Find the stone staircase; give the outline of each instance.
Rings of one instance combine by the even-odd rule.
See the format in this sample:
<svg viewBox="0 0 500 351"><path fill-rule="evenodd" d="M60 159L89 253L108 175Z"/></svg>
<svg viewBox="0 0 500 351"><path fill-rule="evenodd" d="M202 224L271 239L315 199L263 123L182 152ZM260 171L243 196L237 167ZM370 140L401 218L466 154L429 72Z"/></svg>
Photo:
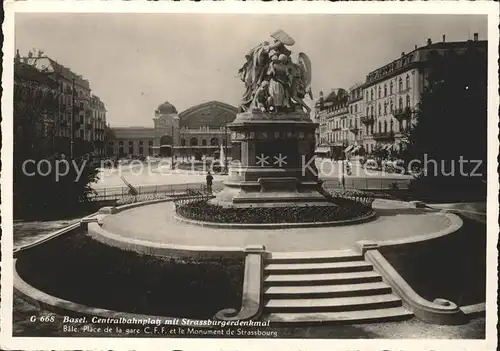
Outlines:
<svg viewBox="0 0 500 351"><path fill-rule="evenodd" d="M350 250L319 252L303 253L274 253L265 261L264 274L264 300L263 319L276 323L302 323L306 324L329 323L350 324L359 323L396 321L410 318L414 315L403 307L401 299L392 293L391 287L383 282L381 275L375 271L372 265L364 260L363 256Z"/></svg>

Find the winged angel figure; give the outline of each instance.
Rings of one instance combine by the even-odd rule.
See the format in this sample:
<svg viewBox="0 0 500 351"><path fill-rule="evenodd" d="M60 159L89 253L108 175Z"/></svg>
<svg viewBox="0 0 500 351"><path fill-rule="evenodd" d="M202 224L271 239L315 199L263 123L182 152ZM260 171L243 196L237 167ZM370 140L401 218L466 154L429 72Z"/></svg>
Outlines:
<svg viewBox="0 0 500 351"><path fill-rule="evenodd" d="M293 63L291 59L291 51L286 47L294 45L295 41L281 29L271 35L273 43L266 41L253 48L246 56L246 61L239 71L240 79L245 83L246 89L240 107L240 111L257 110L272 112L284 112L302 109L309 113L310 109L303 100L307 94L312 100L311 83L311 62L307 55L299 52L297 63Z"/></svg>

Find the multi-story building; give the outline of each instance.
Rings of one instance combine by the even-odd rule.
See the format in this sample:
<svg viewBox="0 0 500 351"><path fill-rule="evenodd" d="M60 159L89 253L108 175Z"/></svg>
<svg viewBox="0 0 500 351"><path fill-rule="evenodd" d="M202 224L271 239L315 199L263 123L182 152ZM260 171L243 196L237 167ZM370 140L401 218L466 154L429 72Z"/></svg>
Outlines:
<svg viewBox="0 0 500 351"><path fill-rule="evenodd" d="M333 108L334 103L327 104L328 97L320 100L315 104L315 115L320 124L317 133L320 141L319 145L331 142L336 143L341 142L346 145L345 152L355 153L361 149L365 152L372 153L377 146L386 150L397 153L403 146L407 135L416 122L416 111L426 84L430 68L427 64L431 55L440 55L445 58L450 51L460 54L472 46L485 52L487 48L487 41L479 41L479 35L475 32L473 40L457 42L447 42L444 34L441 42L433 43L431 39L427 39L427 45L421 47L415 46L414 50L408 53L403 52L399 58L369 73L364 83L356 85L350 89L348 105L348 128L343 125L342 103ZM336 115L332 113L332 109L338 111ZM352 134L344 134L348 129ZM331 134L332 128L333 123L333 135Z"/></svg>
<svg viewBox="0 0 500 351"><path fill-rule="evenodd" d="M91 142L93 143L94 153L99 156L104 156L106 151L105 146L105 138L106 116L106 110L104 102L96 95L92 94L90 102L91 112L92 110L90 122L92 126Z"/></svg>
<svg viewBox="0 0 500 351"><path fill-rule="evenodd" d="M215 156L222 147L230 156L234 145L231 142L231 135L226 126L236 118L237 108L221 102L213 101L197 105L179 113L171 103L165 102L156 109L153 119L154 124L153 128L141 127L112 127L116 140L108 141L109 146L113 148L113 154L119 157L130 156L158 156L167 157L174 156L186 159L196 158L200 159L204 156Z"/></svg>
<svg viewBox="0 0 500 351"><path fill-rule="evenodd" d="M402 148L406 138L406 133L410 132L415 123L415 114L427 81L429 70L427 63L431 55L440 55L445 58L450 51L460 54L466 50L472 45L480 49L486 50L487 41L479 41L479 36L475 32L473 40L458 42L447 42L444 34L441 42L433 43L431 39L427 39L427 45L421 47L415 46L414 50L408 53L403 52L399 58L386 65L371 72L367 75L366 80L362 87L364 95L365 105L363 120L365 135L363 142L365 150L369 153L373 151L376 145L388 150L396 152Z"/></svg>
<svg viewBox="0 0 500 351"><path fill-rule="evenodd" d="M320 140L317 143L316 153L332 157L340 157L342 149L347 147L348 143L349 133L348 113L349 109L348 107L349 95L346 89L333 89L325 98L320 92L320 100L315 104L316 118L319 122L319 132L317 136Z"/></svg>
<svg viewBox="0 0 500 351"><path fill-rule="evenodd" d="M349 96L348 105L349 113L347 123L348 121L348 129L349 131L347 141L348 146L344 151L352 154L356 154L361 148L363 144L364 132L362 126L361 119L364 109L364 104L362 84L361 83L353 86L349 89Z"/></svg>
<svg viewBox="0 0 500 351"><path fill-rule="evenodd" d="M81 155L89 153L96 154L103 154L104 143L96 150L94 143L97 134L100 141L103 137L104 133L96 130L98 124L103 130L106 121L104 104L94 95L96 101L92 103L92 94L89 81L56 61L45 55L41 52L29 52L26 57L19 57L19 60L28 65L35 68L40 72L53 78L58 84L58 112L54 126L54 131L56 150L66 154L70 153L71 145L71 133L73 133L73 150L75 156ZM100 119L94 116L100 116L102 123L93 122Z"/></svg>

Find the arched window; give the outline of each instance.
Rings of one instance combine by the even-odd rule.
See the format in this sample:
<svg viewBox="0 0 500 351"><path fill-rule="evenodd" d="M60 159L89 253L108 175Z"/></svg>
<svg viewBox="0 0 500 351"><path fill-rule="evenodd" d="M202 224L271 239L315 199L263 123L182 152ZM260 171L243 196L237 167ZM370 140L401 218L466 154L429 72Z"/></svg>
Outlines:
<svg viewBox="0 0 500 351"><path fill-rule="evenodd" d="M394 94L393 93L393 83L391 80L390 85L390 95Z"/></svg>
<svg viewBox="0 0 500 351"><path fill-rule="evenodd" d="M380 133L382 130L382 125L380 120L378 123L378 132Z"/></svg>
<svg viewBox="0 0 500 351"><path fill-rule="evenodd" d="M380 117L381 113L381 105L379 102L378 107L378 114Z"/></svg>
<svg viewBox="0 0 500 351"><path fill-rule="evenodd" d="M384 133L388 132L387 131L387 121L384 121Z"/></svg>
<svg viewBox="0 0 500 351"><path fill-rule="evenodd" d="M373 124L371 124L370 127L370 134L373 134L374 130L373 129Z"/></svg>
<svg viewBox="0 0 500 351"><path fill-rule="evenodd" d="M211 139L210 144L212 146L218 146L219 143L217 137L216 139L215 137Z"/></svg>
<svg viewBox="0 0 500 351"><path fill-rule="evenodd" d="M390 125L390 131L393 132L394 123L392 119L391 118Z"/></svg>
<svg viewBox="0 0 500 351"><path fill-rule="evenodd" d="M408 94L406 97L406 107L410 107L410 97Z"/></svg>
<svg viewBox="0 0 500 351"><path fill-rule="evenodd" d="M384 97L388 96L387 95L387 86L388 85L384 84Z"/></svg>
<svg viewBox="0 0 500 351"><path fill-rule="evenodd" d="M373 117L374 113L374 108L372 104L371 109L371 117Z"/></svg>
<svg viewBox="0 0 500 351"><path fill-rule="evenodd" d="M206 146L207 144L207 140L206 139L202 139L202 146Z"/></svg>
<svg viewBox="0 0 500 351"><path fill-rule="evenodd" d="M406 77L406 89L409 89L410 87L410 77L408 74Z"/></svg>
<svg viewBox="0 0 500 351"><path fill-rule="evenodd" d="M384 102L384 115L387 115L387 102L388 101Z"/></svg>
<svg viewBox="0 0 500 351"><path fill-rule="evenodd" d="M403 91L403 82L401 76L399 79L399 90L400 92Z"/></svg>
<svg viewBox="0 0 500 351"><path fill-rule="evenodd" d="M374 91L372 87L371 92L371 100L375 99L374 98Z"/></svg>
<svg viewBox="0 0 500 351"><path fill-rule="evenodd" d="M403 108L403 100L401 96L399 99L399 104L398 108L401 109Z"/></svg>
<svg viewBox="0 0 500 351"><path fill-rule="evenodd" d="M378 90L378 98L381 98L381 88L379 85Z"/></svg>
<svg viewBox="0 0 500 351"><path fill-rule="evenodd" d="M190 145L193 146L198 146L198 139L194 137L190 139Z"/></svg>
<svg viewBox="0 0 500 351"><path fill-rule="evenodd" d="M123 141L121 139L119 142L119 145L123 145Z"/></svg>
<svg viewBox="0 0 500 351"><path fill-rule="evenodd" d="M366 110L366 116L369 116L369 107L367 107Z"/></svg>
<svg viewBox="0 0 500 351"><path fill-rule="evenodd" d="M366 95L366 99L368 102L369 98L369 95L367 90Z"/></svg>
<svg viewBox="0 0 500 351"><path fill-rule="evenodd" d="M392 114L393 110L393 101L391 98L390 103L390 111Z"/></svg>
<svg viewBox="0 0 500 351"><path fill-rule="evenodd" d="M181 146L186 146L186 139L182 138L181 141Z"/></svg>

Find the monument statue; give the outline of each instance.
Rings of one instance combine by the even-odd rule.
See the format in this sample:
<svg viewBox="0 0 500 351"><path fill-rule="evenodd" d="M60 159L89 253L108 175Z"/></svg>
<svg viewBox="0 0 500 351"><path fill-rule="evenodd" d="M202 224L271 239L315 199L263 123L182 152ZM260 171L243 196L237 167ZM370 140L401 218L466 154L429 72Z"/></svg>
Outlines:
<svg viewBox="0 0 500 351"><path fill-rule="evenodd" d="M292 62L291 56L292 52L286 47L294 45L295 41L281 29L271 35L273 43L266 41L253 48L246 56L246 61L239 71L239 77L245 84L245 89L240 106L240 112L259 110L263 112L286 112L301 111L310 112L310 108L302 101L308 94L312 100L311 85L311 62L305 53L299 53L297 63Z"/></svg>

